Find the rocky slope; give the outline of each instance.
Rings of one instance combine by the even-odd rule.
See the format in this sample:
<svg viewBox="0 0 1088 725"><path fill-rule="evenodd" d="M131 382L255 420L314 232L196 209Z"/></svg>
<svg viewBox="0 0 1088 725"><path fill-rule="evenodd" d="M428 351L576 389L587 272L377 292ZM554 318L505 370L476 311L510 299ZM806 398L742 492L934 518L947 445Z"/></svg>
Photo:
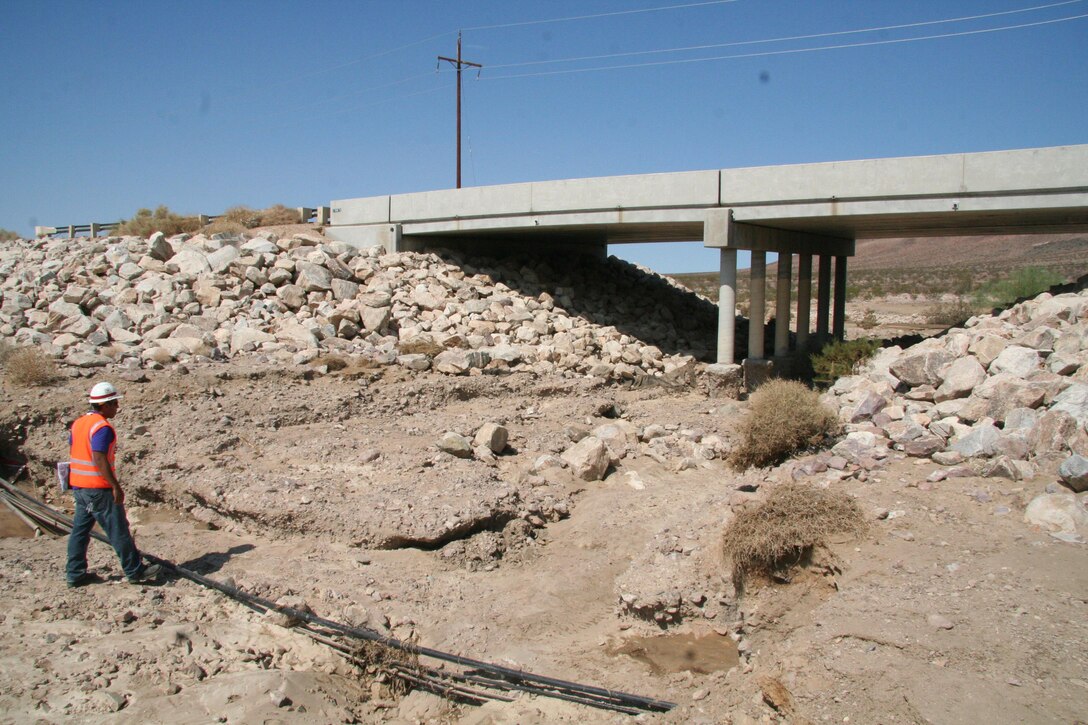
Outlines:
<svg viewBox="0 0 1088 725"><path fill-rule="evenodd" d="M378 248L360 250L309 231L280 239L273 232L252 238L188 236L139 238L17 240L0 248L0 335L13 338L16 344L38 346L68 367L88 371L114 364L127 369L152 368L188 360L220 360L249 354L263 361L305 364L325 352L374 366L397 365L416 371L433 368L446 374L462 374L474 369L584 373L621 379L664 374L710 352L716 321L715 306L658 276L617 260L537 261L531 269L516 260L484 262L455 259L450 263L433 254L382 254Z"/></svg>
<svg viewBox="0 0 1088 725"><path fill-rule="evenodd" d="M831 451L860 473L888 454L889 447L912 457L927 457L946 468L933 475L930 485L950 476L1000 477L1016 481L1034 478L1040 465L1059 463L1062 479L1078 497L1057 488L1032 502L1026 515L1034 523L1047 526L1058 536L1081 542L1088 531L1088 513L1083 492L1088 489L1088 373L1088 292L1046 293L992 316L971 318L966 325L903 350L897 347L884 348L859 375L840 378L824 397L846 423L848 434Z"/></svg>

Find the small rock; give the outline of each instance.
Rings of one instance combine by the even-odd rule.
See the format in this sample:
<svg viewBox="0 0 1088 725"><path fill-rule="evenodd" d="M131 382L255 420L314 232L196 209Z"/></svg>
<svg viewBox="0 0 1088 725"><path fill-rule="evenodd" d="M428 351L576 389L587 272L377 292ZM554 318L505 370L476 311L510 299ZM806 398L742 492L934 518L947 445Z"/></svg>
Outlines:
<svg viewBox="0 0 1088 725"><path fill-rule="evenodd" d="M466 437L452 431L448 431L442 436L436 444L439 449L456 457L465 459L471 458L473 454L471 441Z"/></svg>
<svg viewBox="0 0 1088 725"><path fill-rule="evenodd" d="M509 434L506 428L500 425L493 423L486 423L479 428L474 437L473 442L474 446L487 446L494 454L501 454L505 449L507 445Z"/></svg>
<svg viewBox="0 0 1088 725"><path fill-rule="evenodd" d="M932 614L927 617L927 623L932 627L938 629L951 630L955 625L947 618L939 614Z"/></svg>
<svg viewBox="0 0 1088 725"><path fill-rule="evenodd" d="M1063 461L1059 468L1058 474L1062 482L1075 492L1079 493L1088 490L1088 459L1078 454L1074 454Z"/></svg>

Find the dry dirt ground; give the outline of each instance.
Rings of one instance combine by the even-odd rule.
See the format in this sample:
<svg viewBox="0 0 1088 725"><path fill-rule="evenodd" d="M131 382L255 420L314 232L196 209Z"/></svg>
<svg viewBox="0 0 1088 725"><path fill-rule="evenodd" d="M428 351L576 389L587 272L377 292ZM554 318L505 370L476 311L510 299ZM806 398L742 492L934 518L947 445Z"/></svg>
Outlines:
<svg viewBox="0 0 1088 725"><path fill-rule="evenodd" d="M145 381L117 380L126 395L116 422L121 436L120 468L139 545L146 551L271 599L291 594L327 618L367 625L420 644L550 676L672 701L675 710L636 717L642 723L1074 723L1088 721L1088 569L1083 545L1060 542L1022 522L1024 505L1057 479L1052 469L1029 481L971 478L925 482L936 465L894 457L863 481L831 471L804 480L854 495L872 525L863 539L839 541L789 583L776 582L738 595L718 548L732 509L791 476L794 466L737 474L719 459L691 458L681 449L653 457L639 446L601 482L583 482L551 469L535 473L536 458L569 447L571 433L620 419L639 427L659 423L683 441L716 434L729 444L746 404L712 396L700 386L634 389L583 378L542 379L523 375L454 378L394 371L275 369L258 361L147 371ZM106 582L76 589L64 587L64 538L30 537L7 517L0 546L0 723L626 722L632 717L535 696L473 708L419 692L398 699L329 650L211 590L175 578L145 588L125 584L111 549L92 541L90 561ZM20 485L67 511L71 500L53 490L49 465L66 455L66 425L81 412L89 378L40 389L3 390L9 457L30 460ZM446 430L469 434L490 420L510 429L510 447L493 461L456 459L434 447ZM681 596L680 621L664 628L623 608L622 594Z"/></svg>

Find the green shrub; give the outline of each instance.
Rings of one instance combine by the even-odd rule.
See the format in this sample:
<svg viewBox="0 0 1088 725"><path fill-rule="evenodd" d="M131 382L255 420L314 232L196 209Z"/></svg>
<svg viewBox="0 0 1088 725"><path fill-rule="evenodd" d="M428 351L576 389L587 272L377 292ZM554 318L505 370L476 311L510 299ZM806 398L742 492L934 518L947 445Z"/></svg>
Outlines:
<svg viewBox="0 0 1088 725"><path fill-rule="evenodd" d="M13 241L20 238L22 237L16 232L1 228L0 229L0 241Z"/></svg>
<svg viewBox="0 0 1088 725"><path fill-rule="evenodd" d="M779 463L796 453L817 447L836 432L839 426L835 413L822 404L817 393L797 381L773 380L760 387L751 397L748 416L741 425L741 444L733 452L730 460L735 468L744 469L754 466L767 466Z"/></svg>
<svg viewBox="0 0 1088 725"><path fill-rule="evenodd" d="M758 505L741 511L728 527L723 536L723 552L732 561L734 582L740 586L750 574L773 575L797 564L817 546L825 546L831 536L845 534L858 537L866 530L865 520L856 502L845 493L820 489L802 483L786 483L773 489L766 500Z"/></svg>
<svg viewBox="0 0 1088 725"><path fill-rule="evenodd" d="M857 323L859 327L865 330L870 330L878 326L879 322L875 312L872 308L866 308L861 318Z"/></svg>
<svg viewBox="0 0 1088 725"><path fill-rule="evenodd" d="M5 376L8 383L17 387L40 387L52 384L59 380L60 376L54 361L36 348L26 347L18 348L7 354L4 360Z"/></svg>
<svg viewBox="0 0 1088 725"><path fill-rule="evenodd" d="M977 310L975 305L965 298L959 297L952 301L944 302L938 302L928 307L925 312L926 323L948 327L958 326L976 314Z"/></svg>
<svg viewBox="0 0 1088 725"><path fill-rule="evenodd" d="M839 378L853 373L880 348L881 344L878 340L867 338L859 338L854 340L844 341L834 341L824 346L821 350L810 357L810 361L813 372L813 380L823 386L829 386Z"/></svg>
<svg viewBox="0 0 1088 725"><path fill-rule="evenodd" d="M1022 298L1031 298L1064 281L1060 275L1049 269L1037 267L1025 267L1014 271L1008 277L988 283L980 288L976 293L976 299L980 307L1005 307Z"/></svg>
<svg viewBox="0 0 1088 725"><path fill-rule="evenodd" d="M200 222L198 216L181 216L171 211L165 205L161 205L153 212L147 208L139 209L134 217L121 223L115 233L121 235L127 235L147 237L156 232L160 231L169 236L175 234L196 232L200 227Z"/></svg>

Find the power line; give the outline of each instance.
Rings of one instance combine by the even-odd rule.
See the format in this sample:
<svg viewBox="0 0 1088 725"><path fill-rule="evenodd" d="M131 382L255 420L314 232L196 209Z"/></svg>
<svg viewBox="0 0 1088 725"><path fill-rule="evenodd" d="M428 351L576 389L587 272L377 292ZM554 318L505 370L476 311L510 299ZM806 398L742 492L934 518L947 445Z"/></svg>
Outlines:
<svg viewBox="0 0 1088 725"><path fill-rule="evenodd" d="M689 8L737 2L739 0L707 0L705 1L675 5L591 14L586 15L534 20L470 27L463 28L465 31L488 30L542 24L583 20L600 18Z"/></svg>
<svg viewBox="0 0 1088 725"><path fill-rule="evenodd" d="M667 6L576 16L470 27L463 30L485 30L528 25L575 21L595 18L681 9L738 2L740 0L706 0L698 2ZM303 79L324 74L363 63L441 38L451 35L459 31L449 30L359 58L338 64L301 73L268 87L273 88L291 84Z"/></svg>
<svg viewBox="0 0 1088 725"><path fill-rule="evenodd" d="M281 109L281 112L289 113L295 111L302 110L313 111L319 106L357 96L374 91L378 91L397 86L425 77L432 77L434 72L428 72L406 77L398 80L367 87L311 100Z"/></svg>
<svg viewBox="0 0 1088 725"><path fill-rule="evenodd" d="M1084 0L1064 0L1059 2L1012 10L962 17L839 31L834 31L823 33L711 44L597 55L489 65L490 70L560 63L585 61L689 51L803 40L854 34L877 32L976 20L1040 10L1084 2Z"/></svg>
<svg viewBox="0 0 1088 725"><path fill-rule="evenodd" d="M678 59L661 61L571 69L493 76L486 76L481 80L491 80L514 79L611 70L619 70L716 61L721 60L752 58L791 54L905 43L911 42L958 37L1035 27L1087 18L1088 13L1067 17L999 27L897 39L891 39L804 48L716 56L701 58Z"/></svg>

